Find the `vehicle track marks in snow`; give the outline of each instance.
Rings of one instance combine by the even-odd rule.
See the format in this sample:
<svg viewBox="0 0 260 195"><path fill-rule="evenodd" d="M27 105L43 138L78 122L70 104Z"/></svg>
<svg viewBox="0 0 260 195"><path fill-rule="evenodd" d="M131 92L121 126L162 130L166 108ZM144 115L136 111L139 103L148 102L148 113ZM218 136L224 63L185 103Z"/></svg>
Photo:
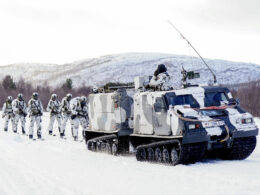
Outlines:
<svg viewBox="0 0 260 195"><path fill-rule="evenodd" d="M59 136L54 137L46 135L48 121L46 116L43 120L43 136L46 141L30 141L28 137L10 132L3 132L0 124L0 193L1 194L9 195L18 194L24 195L31 194L35 195L42 194L61 194L65 195L76 194L150 194L201 194L205 193L210 194L258 194L260 187L260 148L258 144L253 154L248 159L241 161L225 161L212 159L208 159L198 163L189 165L168 166L164 165L136 161L135 156L115 156L87 151L85 143L74 142L70 136L70 131L66 131L68 138L67 140L60 139ZM1 118L0 123L3 124Z"/></svg>

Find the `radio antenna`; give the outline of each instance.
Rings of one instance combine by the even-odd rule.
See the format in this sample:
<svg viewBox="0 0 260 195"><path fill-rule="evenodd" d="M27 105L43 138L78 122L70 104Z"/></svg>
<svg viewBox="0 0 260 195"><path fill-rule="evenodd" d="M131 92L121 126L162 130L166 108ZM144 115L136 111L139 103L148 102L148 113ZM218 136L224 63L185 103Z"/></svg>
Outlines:
<svg viewBox="0 0 260 195"><path fill-rule="evenodd" d="M191 46L191 47L197 54L206 66L210 71L214 79L214 83L215 83L217 82L216 77L216 76L212 70L202 57L194 47L184 36L176 27L176 26L173 25L171 21L168 20L168 22L180 35L183 39L187 41L188 45Z"/></svg>

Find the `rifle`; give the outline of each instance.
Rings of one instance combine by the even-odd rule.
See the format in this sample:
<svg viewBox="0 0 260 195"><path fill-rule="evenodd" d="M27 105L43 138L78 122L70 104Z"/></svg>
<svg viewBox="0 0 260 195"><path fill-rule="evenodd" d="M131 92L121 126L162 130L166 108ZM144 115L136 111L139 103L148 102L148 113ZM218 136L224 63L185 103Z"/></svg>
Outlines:
<svg viewBox="0 0 260 195"><path fill-rule="evenodd" d="M27 113L25 113L22 105L18 102L18 108L20 113L25 117L27 116ZM23 103L24 105L24 102Z"/></svg>
<svg viewBox="0 0 260 195"><path fill-rule="evenodd" d="M60 113L59 108L59 107L57 104L56 106L53 100L52 103L51 113L55 114L59 114Z"/></svg>
<svg viewBox="0 0 260 195"><path fill-rule="evenodd" d="M39 108L36 104L34 100L33 102L39 114L42 115L42 112L40 108L39 110Z"/></svg>

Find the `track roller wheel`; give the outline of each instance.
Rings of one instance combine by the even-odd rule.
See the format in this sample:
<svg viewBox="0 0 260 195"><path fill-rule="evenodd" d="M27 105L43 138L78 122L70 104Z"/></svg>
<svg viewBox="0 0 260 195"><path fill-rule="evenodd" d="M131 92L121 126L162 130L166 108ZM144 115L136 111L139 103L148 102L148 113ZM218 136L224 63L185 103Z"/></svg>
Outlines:
<svg viewBox="0 0 260 195"><path fill-rule="evenodd" d="M164 148L162 152L162 159L164 163L169 163L170 161L170 157L169 152L167 148Z"/></svg>
<svg viewBox="0 0 260 195"><path fill-rule="evenodd" d="M118 151L118 148L116 143L113 143L111 149L112 156L113 155L117 155Z"/></svg>
<svg viewBox="0 0 260 195"><path fill-rule="evenodd" d="M90 140L87 144L87 149L90 150L91 150L91 146L92 142Z"/></svg>
<svg viewBox="0 0 260 195"><path fill-rule="evenodd" d="M150 161L154 161L155 157L153 148L148 148L147 151L147 160Z"/></svg>
<svg viewBox="0 0 260 195"><path fill-rule="evenodd" d="M176 149L177 148L172 148L170 155L171 157L171 161L172 165L177 165L179 161L179 155Z"/></svg>
<svg viewBox="0 0 260 195"><path fill-rule="evenodd" d="M101 151L101 144L102 143L98 142L96 144L96 149L97 151Z"/></svg>
<svg viewBox="0 0 260 195"><path fill-rule="evenodd" d="M96 143L95 142L91 142L91 151L96 151Z"/></svg>
<svg viewBox="0 0 260 195"><path fill-rule="evenodd" d="M106 143L106 151L109 155L111 152L111 144L110 143Z"/></svg>
<svg viewBox="0 0 260 195"><path fill-rule="evenodd" d="M146 159L146 152L144 148L141 148L137 149L136 157L138 161L145 161Z"/></svg>
<svg viewBox="0 0 260 195"><path fill-rule="evenodd" d="M162 152L160 148L158 146L155 150L155 161L160 162L162 162Z"/></svg>
<svg viewBox="0 0 260 195"><path fill-rule="evenodd" d="M106 152L106 143L102 142L101 143L101 152Z"/></svg>

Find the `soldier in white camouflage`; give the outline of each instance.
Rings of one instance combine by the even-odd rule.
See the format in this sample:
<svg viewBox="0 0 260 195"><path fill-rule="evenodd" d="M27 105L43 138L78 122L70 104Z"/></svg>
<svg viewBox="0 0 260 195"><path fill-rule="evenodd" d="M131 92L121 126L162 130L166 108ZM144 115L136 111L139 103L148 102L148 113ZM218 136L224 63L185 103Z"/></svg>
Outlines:
<svg viewBox="0 0 260 195"><path fill-rule="evenodd" d="M167 69L164 64L159 64L157 68L151 80L150 79L149 87L154 88L158 90L163 91L169 90L172 88L169 85L170 76L169 75L167 72Z"/></svg>
<svg viewBox="0 0 260 195"><path fill-rule="evenodd" d="M8 96L6 101L3 106L2 110L3 114L2 115L2 119L3 117L5 121L4 126L4 131L8 131L8 126L10 120L12 124L12 128L15 133L16 131L15 132L14 116L13 112L12 103L13 99L12 96Z"/></svg>
<svg viewBox="0 0 260 195"><path fill-rule="evenodd" d="M28 111L30 119L29 137L31 140L33 137L34 125L36 122L37 130L37 135L38 139L41 139L41 129L42 131L41 122L41 117L43 114L43 107L41 102L39 98L39 94L36 92L34 92L31 99L29 100L28 105Z"/></svg>
<svg viewBox="0 0 260 195"><path fill-rule="evenodd" d="M71 123L72 118L71 120L71 113L70 102L72 98L72 94L68 94L62 99L61 106L61 107L63 118L61 129L61 137L65 136L65 131L67 122L69 119Z"/></svg>
<svg viewBox="0 0 260 195"><path fill-rule="evenodd" d="M78 135L79 125L81 125L84 131L85 129L86 131L88 124L88 115L87 98L84 96L80 97L77 97L71 100L71 106L70 104L72 115L71 114L72 124L72 135L75 141L79 140L78 139Z"/></svg>
<svg viewBox="0 0 260 195"><path fill-rule="evenodd" d="M19 93L17 97L12 103L12 105L14 116L15 131L17 132L17 129L19 121L21 122L21 126L22 132L23 134L27 133L25 131L25 125L27 113L27 109L26 104L23 98L23 94Z"/></svg>
<svg viewBox="0 0 260 195"><path fill-rule="evenodd" d="M53 126L56 118L58 124L59 133L61 134L61 123L62 119L61 112L61 105L59 99L58 101L58 96L56 94L52 94L51 99L50 99L46 109L49 113L50 111L50 119L48 127L49 134L52 135L53 131Z"/></svg>

